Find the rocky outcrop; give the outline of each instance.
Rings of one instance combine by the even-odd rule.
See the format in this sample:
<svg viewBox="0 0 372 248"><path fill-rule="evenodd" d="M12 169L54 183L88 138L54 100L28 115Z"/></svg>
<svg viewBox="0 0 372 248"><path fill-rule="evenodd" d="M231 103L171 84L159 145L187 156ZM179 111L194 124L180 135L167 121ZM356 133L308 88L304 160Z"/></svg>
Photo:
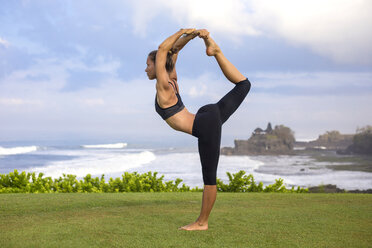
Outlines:
<svg viewBox="0 0 372 248"><path fill-rule="evenodd" d="M329 184L325 185L323 185L311 187L308 188L309 193L345 193L345 190L339 188L335 185Z"/></svg>
<svg viewBox="0 0 372 248"><path fill-rule="evenodd" d="M357 193L372 194L372 189L362 190L346 190L338 188L336 185L328 184L326 185L322 185L313 187L309 187L308 190L309 193Z"/></svg>
<svg viewBox="0 0 372 248"><path fill-rule="evenodd" d="M357 134L356 134L353 139L353 144L352 144L343 152L348 153L359 154L368 155L372 156L372 126L365 126L367 127L357 129Z"/></svg>
<svg viewBox="0 0 372 248"><path fill-rule="evenodd" d="M269 122L266 129L256 128L248 140L234 140L234 147L223 147L221 150L221 154L226 155L290 155L295 153L295 150L332 150L336 151L340 154L350 154L355 153L356 147L359 148L353 142L355 134L342 134L338 131L327 131L325 134L319 135L318 139L308 142L296 142L293 133L291 129L282 125L276 126L273 130ZM364 150L372 149L372 127L368 127L369 129L363 129L361 133L364 135L357 141L361 141L356 144L363 148L368 147ZM359 145L359 143L364 145L365 146ZM363 153L366 154L371 154L369 153Z"/></svg>
<svg viewBox="0 0 372 248"><path fill-rule="evenodd" d="M271 128L271 124L269 123L265 131L260 128L256 128L251 137L247 140L234 140L234 147L225 147L221 149L221 154L226 155L273 155L292 154L295 140L293 133L289 128L282 125L278 126L275 126L275 130Z"/></svg>
<svg viewBox="0 0 372 248"><path fill-rule="evenodd" d="M342 134L341 135L339 131L327 131L324 135L319 135L318 139L313 141L307 142L295 142L295 147L302 147L306 149L310 149L333 150L344 150L350 146L353 142L353 139L354 135L348 134Z"/></svg>

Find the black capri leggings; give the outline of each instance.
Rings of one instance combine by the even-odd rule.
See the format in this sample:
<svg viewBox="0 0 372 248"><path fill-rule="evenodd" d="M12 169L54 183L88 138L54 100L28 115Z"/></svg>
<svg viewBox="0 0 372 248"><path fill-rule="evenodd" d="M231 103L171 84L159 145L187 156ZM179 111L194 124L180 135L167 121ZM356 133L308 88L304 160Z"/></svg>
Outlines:
<svg viewBox="0 0 372 248"><path fill-rule="evenodd" d="M243 101L250 90L251 84L248 79L246 79L236 84L234 88L223 97L220 101L215 104L209 104L200 108L196 114L192 130L192 135L198 138L198 146L202 170L204 185L216 185L216 177L218 161L219 161L221 136L221 128L223 123L233 114Z"/></svg>

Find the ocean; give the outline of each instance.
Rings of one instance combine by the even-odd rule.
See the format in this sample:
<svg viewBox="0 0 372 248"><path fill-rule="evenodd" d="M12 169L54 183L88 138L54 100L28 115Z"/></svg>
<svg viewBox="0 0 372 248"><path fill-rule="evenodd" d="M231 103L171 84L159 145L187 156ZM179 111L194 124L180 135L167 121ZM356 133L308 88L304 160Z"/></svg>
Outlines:
<svg viewBox="0 0 372 248"><path fill-rule="evenodd" d="M30 172L43 172L47 176L54 178L67 174L74 174L80 179L88 174L99 177L104 173L106 181L111 177L120 177L125 172L135 172L144 173L149 171L158 172L158 176L164 175L166 181L181 178L186 185L193 187L202 187L203 185L199 155L196 147L152 147L148 145L121 143L91 143L78 142L74 144L66 144L62 142L32 143L13 142L5 144L0 142L0 174L6 174L15 170ZM217 177L228 183L226 172L235 173L243 169L248 174L252 174L257 182L261 182L265 185L274 183L275 179L282 178L287 187L298 186L304 187L317 186L324 184L334 184L343 189L350 190L372 188L372 173L366 172L334 170L325 167L331 163L318 162L309 156L304 155L288 156L227 156L221 155L218 166Z"/></svg>

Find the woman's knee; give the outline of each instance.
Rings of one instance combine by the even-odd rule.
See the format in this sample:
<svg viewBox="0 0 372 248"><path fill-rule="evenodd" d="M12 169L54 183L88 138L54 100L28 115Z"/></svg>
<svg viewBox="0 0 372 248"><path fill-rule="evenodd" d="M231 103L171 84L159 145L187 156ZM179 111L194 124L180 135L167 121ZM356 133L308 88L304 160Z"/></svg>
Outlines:
<svg viewBox="0 0 372 248"><path fill-rule="evenodd" d="M246 79L238 83L237 83L235 87L239 88L242 93L246 95L250 91L251 87L251 83L248 79L247 77Z"/></svg>
<svg viewBox="0 0 372 248"><path fill-rule="evenodd" d="M204 185L216 185L216 170L212 171L208 171L207 173L203 173L203 181Z"/></svg>
<svg viewBox="0 0 372 248"><path fill-rule="evenodd" d="M203 178L204 185L215 185L216 183L216 174L219 160L220 152L220 139L216 140L210 139L209 140L204 142L200 140L199 141L199 151L202 170Z"/></svg>

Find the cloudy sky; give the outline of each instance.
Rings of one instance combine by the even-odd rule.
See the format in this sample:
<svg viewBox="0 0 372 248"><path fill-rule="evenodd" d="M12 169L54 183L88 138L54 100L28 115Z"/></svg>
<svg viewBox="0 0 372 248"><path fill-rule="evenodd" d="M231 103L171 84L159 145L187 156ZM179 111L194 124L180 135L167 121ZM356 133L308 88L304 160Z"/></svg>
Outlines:
<svg viewBox="0 0 372 248"><path fill-rule="evenodd" d="M269 120L273 126L281 124L288 126L294 131L297 139L311 139L329 130L338 130L343 133L355 133L356 128L372 124L372 14L372 2L368 0L229 0L174 0L46 1L14 1L0 0L0 141L25 140L65 140L91 139L136 142L170 142L185 143L195 142L194 137L171 130L154 111L155 81L148 81L145 72L147 54L154 49L166 38L181 28L207 28L226 56L252 83L251 91L243 104L224 126L222 144L231 144L234 138L246 139L256 127L265 128ZM203 105L217 101L234 86L226 80L214 59L205 55L204 42L196 37L181 51L177 64L178 79L182 98L187 108L194 113Z"/></svg>

